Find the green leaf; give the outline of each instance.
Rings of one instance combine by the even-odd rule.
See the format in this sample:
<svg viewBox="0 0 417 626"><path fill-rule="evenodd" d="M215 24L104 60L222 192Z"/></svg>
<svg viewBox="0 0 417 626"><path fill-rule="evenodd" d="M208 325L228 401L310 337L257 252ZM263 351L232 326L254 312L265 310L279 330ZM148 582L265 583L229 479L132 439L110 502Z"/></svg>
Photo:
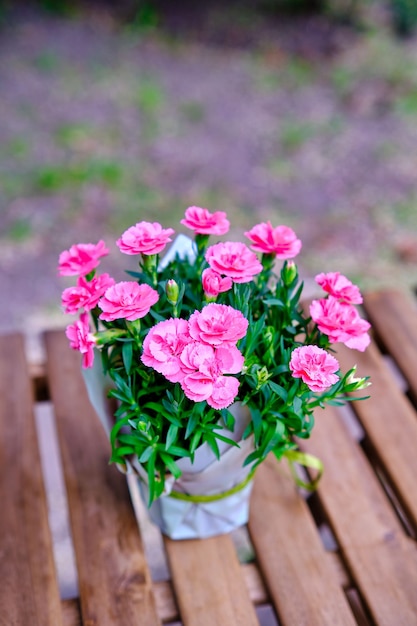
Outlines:
<svg viewBox="0 0 417 626"><path fill-rule="evenodd" d="M275 423L275 427L273 430L272 437L270 437L269 441L265 447L263 451L263 455L266 456L284 439L286 434L284 424L279 421Z"/></svg>
<svg viewBox="0 0 417 626"><path fill-rule="evenodd" d="M194 453L200 442L202 436L202 432L200 428L198 428L194 434L191 440L190 445L190 453Z"/></svg>
<svg viewBox="0 0 417 626"><path fill-rule="evenodd" d="M124 394L125 394L125 397L132 401L133 399L132 392L129 386L123 378L118 373L118 372L111 368L110 372L111 376L116 384L118 389Z"/></svg>
<svg viewBox="0 0 417 626"><path fill-rule="evenodd" d="M178 426L174 424L171 424L168 430L166 438L165 450L168 450L171 446L176 440L178 435Z"/></svg>
<svg viewBox="0 0 417 626"><path fill-rule="evenodd" d="M135 432L135 435L127 433L123 433L118 436L118 439L119 443L128 444L129 444L135 447L138 442L138 438Z"/></svg>
<svg viewBox="0 0 417 626"><path fill-rule="evenodd" d="M170 455L175 455L182 458L185 457L189 457L191 456L190 452L186 449L179 446L171 446L167 451Z"/></svg>
<svg viewBox="0 0 417 626"><path fill-rule="evenodd" d="M193 411L190 416L188 420L185 435L185 439L188 439L194 431L199 421L199 416L197 412Z"/></svg>
<svg viewBox="0 0 417 626"><path fill-rule="evenodd" d="M124 446L116 447L114 452L119 458L128 455L134 454L135 450L132 446L126 446L128 445ZM113 459L113 454L112 457Z"/></svg>
<svg viewBox="0 0 417 626"><path fill-rule="evenodd" d="M215 455L218 460L220 459L220 453L215 436L214 436L210 433L205 433L205 438L208 445L211 449Z"/></svg>
<svg viewBox="0 0 417 626"><path fill-rule="evenodd" d="M260 449L257 449L247 456L245 460L244 459L243 467L244 467L255 461L261 460L262 456Z"/></svg>
<svg viewBox="0 0 417 626"><path fill-rule="evenodd" d="M152 446L148 446L142 453L139 457L138 459L140 463L145 463L147 462L154 451L154 447Z"/></svg>
<svg viewBox="0 0 417 626"><path fill-rule="evenodd" d="M253 432L253 422L251 421L246 427L243 433L242 438L244 440L248 438Z"/></svg>
<svg viewBox="0 0 417 626"><path fill-rule="evenodd" d="M217 439L222 441L226 443L235 447L239 447L239 444L235 441L225 436L218 433L217 433L215 429L213 429L213 433L216 438Z"/></svg>
<svg viewBox="0 0 417 626"><path fill-rule="evenodd" d="M274 393L280 397L283 401L283 402L287 402L288 395L286 389L274 382L270 380L269 379L268 384L268 385Z"/></svg>
<svg viewBox="0 0 417 626"><path fill-rule="evenodd" d="M130 374L131 367L132 363L133 351L133 345L131 341L129 342L124 342L122 346L122 355L124 366L128 375Z"/></svg>
<svg viewBox="0 0 417 626"><path fill-rule="evenodd" d="M113 389L109 391L108 396L108 397L117 399L124 403L129 403L130 401L130 397L126 397L126 394L123 393L119 391Z"/></svg>
<svg viewBox="0 0 417 626"><path fill-rule="evenodd" d="M162 452L160 454L161 458L170 472L171 472L176 479L180 477L182 473L180 469L173 459L167 454Z"/></svg>
<svg viewBox="0 0 417 626"><path fill-rule="evenodd" d="M253 424L253 428L255 439L255 444L258 445L262 430L262 414L260 410L252 405L249 407Z"/></svg>
<svg viewBox="0 0 417 626"><path fill-rule="evenodd" d="M270 298L264 300L264 304L265 304L269 306L277 306L281 308L285 308L285 303L281 300L277 298Z"/></svg>
<svg viewBox="0 0 417 626"><path fill-rule="evenodd" d="M149 497L148 506L151 505L155 497L155 462L156 452L154 449L153 452L149 457L147 465L148 483L149 493Z"/></svg>
<svg viewBox="0 0 417 626"><path fill-rule="evenodd" d="M117 438L119 432L123 426L124 426L128 423L128 419L121 419L114 424L110 433L110 441L112 448L114 447L116 438Z"/></svg>
<svg viewBox="0 0 417 626"><path fill-rule="evenodd" d="M156 402L149 402L144 405L143 404L143 409L150 409L154 410L157 414L164 416L164 417L169 420L173 417L172 416L162 405Z"/></svg>
<svg viewBox="0 0 417 626"><path fill-rule="evenodd" d="M227 429L231 431L232 433L234 430L235 422L235 418L231 412L227 409L221 409L221 413L223 421Z"/></svg>

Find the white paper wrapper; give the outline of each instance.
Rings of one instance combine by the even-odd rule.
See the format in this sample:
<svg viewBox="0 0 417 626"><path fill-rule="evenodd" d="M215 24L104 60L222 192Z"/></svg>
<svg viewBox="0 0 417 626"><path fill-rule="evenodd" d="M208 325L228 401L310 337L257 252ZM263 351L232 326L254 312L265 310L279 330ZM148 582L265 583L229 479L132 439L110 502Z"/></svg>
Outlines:
<svg viewBox="0 0 417 626"><path fill-rule="evenodd" d="M159 269L164 269L169 263L175 259L177 253L181 259L188 259L190 263L193 263L196 257L196 252L194 243L192 239L185 235L179 234L174 241L162 259L159 264Z"/></svg>
<svg viewBox="0 0 417 626"><path fill-rule="evenodd" d="M249 514L249 500L252 487L252 480L245 487L236 493L212 502L197 503L174 499L168 493L152 503L149 512L151 518L165 534L174 539L203 538L226 533L247 523ZM188 458L177 462L183 473L180 478L170 484L171 490L192 495L210 495L225 492L244 482L251 470L250 466L243 467L244 460L254 448L253 437L241 442L242 434L250 419L249 413L237 404L230 408L236 417L235 431L221 430L220 433L239 443L239 448L219 441L220 460L217 459L208 445L204 444L197 449L193 465ZM145 481L139 479L139 487L146 505L148 500L148 489Z"/></svg>

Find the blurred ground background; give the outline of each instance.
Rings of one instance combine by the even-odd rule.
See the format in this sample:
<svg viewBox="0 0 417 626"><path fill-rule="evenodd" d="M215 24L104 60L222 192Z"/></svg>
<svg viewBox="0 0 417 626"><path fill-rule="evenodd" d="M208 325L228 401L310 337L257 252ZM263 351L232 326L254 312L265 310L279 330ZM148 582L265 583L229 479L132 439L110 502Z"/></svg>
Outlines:
<svg viewBox="0 0 417 626"><path fill-rule="evenodd" d="M49 324L67 324L60 312L60 292L72 282L56 277L57 254L74 243L105 239L113 253L101 266L121 281L129 259L116 250L114 242L124 229L141 220L157 221L185 233L179 222L186 207L193 204L227 212L233 224L231 238L240 239L244 230L262 220L293 226L304 245L298 261L302 275L308 280L320 271L340 270L363 287L382 285L417 285L417 38L412 29L414 0L329 2L325 11L294 11L296 0L278 8L274 0L215 2L67 2L47 1L0 4L0 257L1 331L18 328L33 332ZM409 7L411 18L405 29L397 19L397 33L392 11L394 4Z"/></svg>

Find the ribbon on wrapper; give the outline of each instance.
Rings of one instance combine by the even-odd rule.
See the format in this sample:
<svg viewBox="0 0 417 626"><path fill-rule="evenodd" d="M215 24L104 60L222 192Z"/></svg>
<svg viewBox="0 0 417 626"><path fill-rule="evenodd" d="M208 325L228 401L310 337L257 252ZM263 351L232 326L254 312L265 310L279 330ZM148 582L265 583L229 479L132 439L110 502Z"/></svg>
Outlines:
<svg viewBox="0 0 417 626"><path fill-rule="evenodd" d="M287 458L292 476L295 482L298 486L311 492L315 491L322 476L324 469L323 462L317 457L308 453L294 450L288 450L284 452L283 456ZM308 482L302 480L297 473L295 467L295 463L307 468L316 470L317 474L315 478Z"/></svg>

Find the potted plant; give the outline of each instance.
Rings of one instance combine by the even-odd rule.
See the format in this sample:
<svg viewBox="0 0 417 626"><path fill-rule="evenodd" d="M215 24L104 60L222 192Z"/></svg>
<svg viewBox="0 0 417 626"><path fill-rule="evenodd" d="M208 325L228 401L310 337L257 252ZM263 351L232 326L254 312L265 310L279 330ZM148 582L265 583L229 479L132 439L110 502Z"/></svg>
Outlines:
<svg viewBox="0 0 417 626"><path fill-rule="evenodd" d="M127 272L130 279L118 282L107 274L97 274L100 259L109 252L104 242L74 245L59 256L59 274L78 277L76 285L63 290L62 303L65 311L80 317L65 330L72 348L80 351L89 395L108 432L111 446L111 461L124 471L135 472L153 520L172 538L204 537L228 531L247 522L249 497L255 468L271 453L307 464L310 460L297 451L296 438L308 438L314 424L313 411L328 404L339 404L352 399L348 393L367 387L367 378L355 378L355 368L343 374L333 353L333 344L340 342L362 351L369 345L369 323L360 317L355 305L363 301L358 288L338 272L317 275L316 280L323 290L323 297L313 301L307 314L300 303L303 288L294 260L302 244L290 227L260 223L244 234L249 243L222 241L212 244L209 237L225 235L230 227L225 213L189 206L181 223L193 232L193 240L180 234L161 261L160 257L175 231L155 223L141 221L124 232L116 243L122 253L137 257L138 268ZM107 394L118 402L113 416L108 413L102 390L107 386Z"/></svg>

